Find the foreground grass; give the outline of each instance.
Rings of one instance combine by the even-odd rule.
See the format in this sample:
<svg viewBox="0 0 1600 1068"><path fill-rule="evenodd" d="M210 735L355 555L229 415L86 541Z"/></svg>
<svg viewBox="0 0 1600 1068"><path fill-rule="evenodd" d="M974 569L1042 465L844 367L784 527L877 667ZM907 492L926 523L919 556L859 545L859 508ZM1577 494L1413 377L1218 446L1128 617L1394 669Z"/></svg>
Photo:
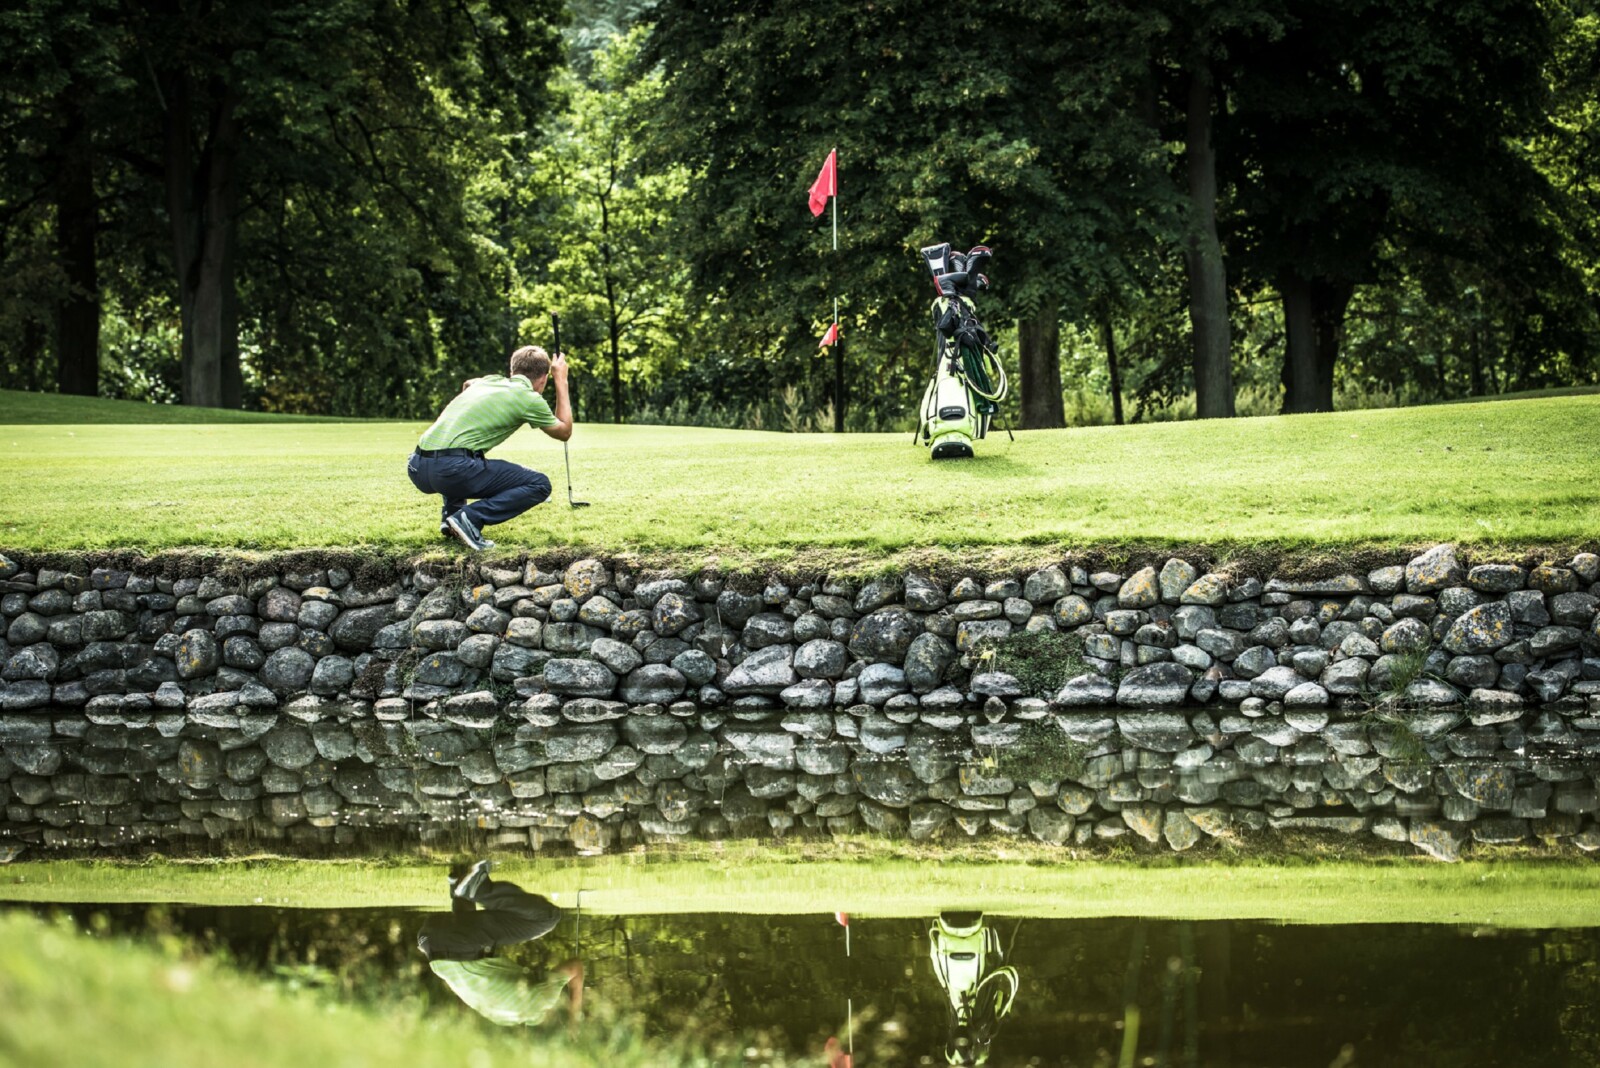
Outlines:
<svg viewBox="0 0 1600 1068"><path fill-rule="evenodd" d="M747 912L773 915L845 911L866 916L923 916L940 909L972 908L1010 916L1077 918L1132 916L1185 919L1261 919L1300 923L1446 923L1525 927L1600 926L1600 864L1568 860L1480 860L1450 866L1414 858L1297 863L1237 862L1041 862L1029 850L937 862L867 848L858 860L831 849L813 853L748 846L720 850L701 847L667 859L630 856L559 860L504 859L495 872L572 907L581 888L583 910L614 914ZM261 904L290 907L442 907L445 883L443 863L258 859L232 861L116 863L39 862L13 864L0 872L0 901L183 903L213 905Z"/></svg>
<svg viewBox="0 0 1600 1068"><path fill-rule="evenodd" d="M868 557L931 546L1024 550L1049 545L1396 546L1443 540L1493 546L1583 542L1600 530L1600 395L1420 408L1019 433L1015 444L990 439L973 460L934 464L903 435L805 435L640 426L580 426L571 443L576 492L595 506L574 512L564 506L561 453L544 435L522 431L495 455L546 470L558 487L551 503L491 532L505 550L661 551L688 556L777 557L798 547ZM16 474L0 486L0 547L17 550L354 547L408 551L438 546L436 499L417 493L403 469L422 423L261 423L249 425L0 425L0 461Z"/></svg>
<svg viewBox="0 0 1600 1068"><path fill-rule="evenodd" d="M142 1066L211 1068L221 1062L237 1068L304 1068L308 1066L542 1065L551 1068L588 1068L697 1063L621 1032L575 1038L520 1028L502 1029L464 1016L422 1018L397 1006L388 1011L336 1003L255 980L173 946L162 950L128 940L94 940L31 916L9 913L0 919L0 1066L71 1065L84 1068Z"/></svg>

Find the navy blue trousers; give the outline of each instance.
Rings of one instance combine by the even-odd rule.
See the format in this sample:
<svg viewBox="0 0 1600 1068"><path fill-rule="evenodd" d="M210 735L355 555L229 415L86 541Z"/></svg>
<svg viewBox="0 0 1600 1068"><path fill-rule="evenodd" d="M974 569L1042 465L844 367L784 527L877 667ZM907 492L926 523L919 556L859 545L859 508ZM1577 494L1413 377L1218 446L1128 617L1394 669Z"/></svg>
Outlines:
<svg viewBox="0 0 1600 1068"><path fill-rule="evenodd" d="M464 456L426 457L413 453L406 468L413 484L424 493L439 494L444 498L441 521L460 511L478 528L506 522L546 500L551 494L551 483L545 475L509 462Z"/></svg>
<svg viewBox="0 0 1600 1068"><path fill-rule="evenodd" d="M512 883L486 880L469 902L452 897L452 913L429 915L418 935L418 947L429 960L476 960L490 955L493 949L542 938L558 925L563 912L545 897L527 892Z"/></svg>

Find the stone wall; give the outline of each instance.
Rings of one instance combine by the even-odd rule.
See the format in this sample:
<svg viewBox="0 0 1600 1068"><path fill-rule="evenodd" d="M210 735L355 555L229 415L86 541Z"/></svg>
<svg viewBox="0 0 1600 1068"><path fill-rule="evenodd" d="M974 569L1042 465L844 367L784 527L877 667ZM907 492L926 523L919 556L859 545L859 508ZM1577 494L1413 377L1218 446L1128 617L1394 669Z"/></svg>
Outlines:
<svg viewBox="0 0 1600 1068"><path fill-rule="evenodd" d="M907 833L914 838L995 833L1080 845L1131 835L1169 849L1270 827L1378 834L1449 858L1470 840L1570 839L1586 850L1600 844L1592 755L1600 752L1600 556L1534 565L1465 561L1447 544L1395 566L1304 581L1198 568L1176 557L1125 575L1060 564L1022 576L752 582L706 572L680 579L589 559L558 569L487 564L445 574L424 563L362 583L340 568L272 571L271 562L187 579L113 568L29 571L0 556L0 842L57 850L189 845L238 836L312 848L485 829L499 842L598 850L637 840L800 831ZM1052 660L1009 675L1021 633L1067 634Z"/></svg>

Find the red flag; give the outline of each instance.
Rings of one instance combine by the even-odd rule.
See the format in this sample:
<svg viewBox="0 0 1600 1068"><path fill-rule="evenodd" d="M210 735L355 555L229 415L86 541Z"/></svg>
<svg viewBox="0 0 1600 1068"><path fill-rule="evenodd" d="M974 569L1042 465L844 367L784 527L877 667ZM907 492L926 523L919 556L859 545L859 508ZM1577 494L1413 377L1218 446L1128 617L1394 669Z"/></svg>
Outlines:
<svg viewBox="0 0 1600 1068"><path fill-rule="evenodd" d="M837 344L839 335L839 324L836 322L829 326L829 328L819 343L819 348L831 346Z"/></svg>
<svg viewBox="0 0 1600 1068"><path fill-rule="evenodd" d="M811 212L814 216L820 216L826 208L827 197L838 195L837 171L837 150L831 150L817 178L809 190L809 204Z"/></svg>

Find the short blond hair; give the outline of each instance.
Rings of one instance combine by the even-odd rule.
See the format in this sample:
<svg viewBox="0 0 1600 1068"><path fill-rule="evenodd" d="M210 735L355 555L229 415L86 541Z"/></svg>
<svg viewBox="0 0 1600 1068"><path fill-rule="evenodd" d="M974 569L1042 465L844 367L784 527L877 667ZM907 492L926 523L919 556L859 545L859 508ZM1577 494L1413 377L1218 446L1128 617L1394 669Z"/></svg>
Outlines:
<svg viewBox="0 0 1600 1068"><path fill-rule="evenodd" d="M510 375L521 375L534 382L548 373L551 366L550 358L542 348L530 345L517 349L510 357Z"/></svg>

